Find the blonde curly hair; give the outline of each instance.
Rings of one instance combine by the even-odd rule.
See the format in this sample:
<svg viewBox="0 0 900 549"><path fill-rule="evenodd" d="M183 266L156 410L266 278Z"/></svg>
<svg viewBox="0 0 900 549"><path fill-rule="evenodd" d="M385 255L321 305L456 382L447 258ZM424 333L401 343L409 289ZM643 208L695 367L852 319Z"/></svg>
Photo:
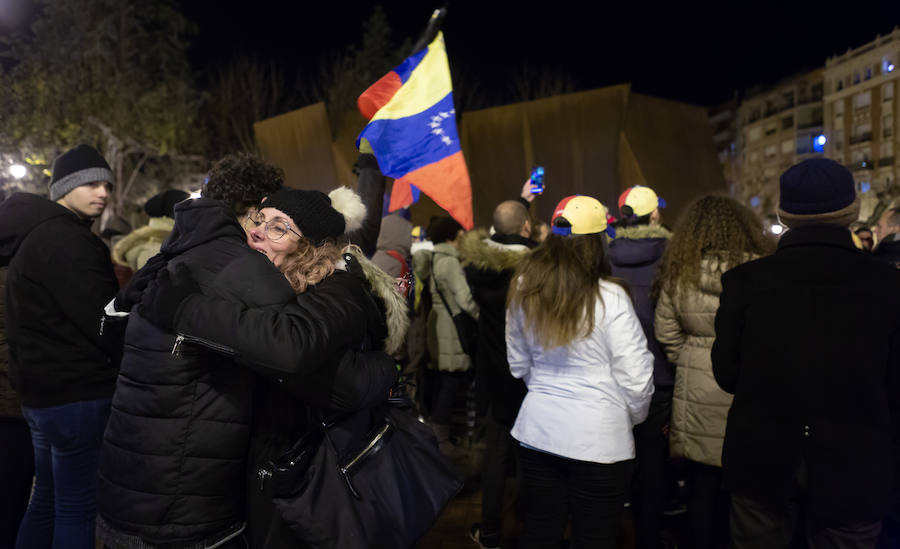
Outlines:
<svg viewBox="0 0 900 549"><path fill-rule="evenodd" d="M318 247L310 240L304 237L299 237L297 249L286 256L279 268L286 278L296 293L300 294L306 291L310 285L314 285L331 275L335 269L335 265L341 257L342 250L334 240L327 240Z"/></svg>

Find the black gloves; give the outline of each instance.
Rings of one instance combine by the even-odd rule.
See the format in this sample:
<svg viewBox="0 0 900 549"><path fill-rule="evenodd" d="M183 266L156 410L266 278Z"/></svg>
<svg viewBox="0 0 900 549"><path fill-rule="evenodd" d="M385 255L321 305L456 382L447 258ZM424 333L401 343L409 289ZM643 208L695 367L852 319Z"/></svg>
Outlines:
<svg viewBox="0 0 900 549"><path fill-rule="evenodd" d="M115 298L114 305L116 311L123 312L129 312L133 306L141 302L141 295L151 281L155 279L160 269L166 266L169 257L161 252L149 259L145 265L134 274L127 285L118 292Z"/></svg>
<svg viewBox="0 0 900 549"><path fill-rule="evenodd" d="M178 308L185 299L192 294L201 293L201 289L187 266L179 262L174 269L174 274L170 273L168 269L160 269L156 279L150 282L141 299L139 313L147 320L171 332L174 332L175 319Z"/></svg>

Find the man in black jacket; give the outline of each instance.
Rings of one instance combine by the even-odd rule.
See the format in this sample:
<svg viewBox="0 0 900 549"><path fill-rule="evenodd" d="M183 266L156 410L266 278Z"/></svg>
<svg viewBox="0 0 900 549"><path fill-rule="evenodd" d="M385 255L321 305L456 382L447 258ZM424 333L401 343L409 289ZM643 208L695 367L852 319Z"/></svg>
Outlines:
<svg viewBox="0 0 900 549"><path fill-rule="evenodd" d="M781 238L775 255L747 263L724 274L712 356L715 379L724 390L735 395L728 419L723 454L724 479L732 493L731 530L734 548L788 547L799 516L806 517L805 534L810 547L874 547L889 503L896 472L892 457L900 423L900 281L897 271L874 261L854 247L847 227L857 218L859 206L851 173L832 160L818 158L802 162L782 174L779 215L790 230ZM852 321L866 317L865 324Z"/></svg>
<svg viewBox="0 0 900 549"><path fill-rule="evenodd" d="M9 266L6 307L10 382L20 398L33 441L36 478L33 495L18 535L18 547L50 547L55 539L63 539L74 546L93 547L96 506L96 472L101 439L108 418L122 341L99 332L100 311L118 290L107 246L90 230L92 221L105 210L113 175L105 159L92 147L81 145L60 155L54 162L48 200L34 194L16 193L0 205L0 264Z"/></svg>
<svg viewBox="0 0 900 549"><path fill-rule="evenodd" d="M531 231L529 212L520 200L509 200L498 205L493 214L494 235L487 237L483 230L465 234L460 244L460 258L474 299L480 309L478 348L475 362L478 390L489 404L486 420L486 446L481 478L482 492L482 522L473 526L470 534L481 547L490 548L500 547L502 509L507 466L512 455L512 439L509 433L527 389L522 381L511 376L506 356L505 331L506 298L512 274L525 253L538 244L528 237Z"/></svg>
<svg viewBox="0 0 900 549"><path fill-rule="evenodd" d="M660 546L659 537L667 485L665 471L668 454L667 428L671 419L674 378L674 365L670 363L655 336L654 321L656 302L652 299L651 290L658 267L671 235L670 231L661 226L659 209L666 203L649 187L635 186L620 194L619 205L622 218L615 226L615 237L608 247L613 276L624 278L631 288L635 310L647 339L648 349L654 354L654 392L648 417L644 422L634 427L636 466L632 500L636 517L637 549L654 549Z"/></svg>

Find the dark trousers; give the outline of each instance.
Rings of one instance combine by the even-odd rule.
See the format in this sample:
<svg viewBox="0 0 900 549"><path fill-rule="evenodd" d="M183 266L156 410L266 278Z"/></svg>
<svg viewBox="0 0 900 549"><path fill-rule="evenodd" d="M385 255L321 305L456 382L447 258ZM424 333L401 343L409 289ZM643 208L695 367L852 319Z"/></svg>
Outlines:
<svg viewBox="0 0 900 549"><path fill-rule="evenodd" d="M470 380L470 376L468 372L447 372L441 371L438 375L438 384L432 410L432 421L437 424L449 424L455 398L457 394Z"/></svg>
<svg viewBox="0 0 900 549"><path fill-rule="evenodd" d="M483 538L492 538L495 534L499 536L501 532L505 485L509 464L514 458L514 448L515 442L510 433L511 426L497 423L489 410L485 417L485 447L481 475L482 499L482 525L481 530Z"/></svg>
<svg viewBox="0 0 900 549"><path fill-rule="evenodd" d="M827 524L809 514L808 487L808 478L805 464L802 460L796 471L792 497L785 503L764 502L736 494L731 494L731 532L733 549L769 549L790 547L800 521L799 516L806 515L802 525L808 549L872 549L876 547L881 529L881 520L854 524Z"/></svg>
<svg viewBox="0 0 900 549"><path fill-rule="evenodd" d="M83 401L47 408L23 408L23 413L30 427L34 450L35 480L34 492L17 536L17 549L95 549L95 522L97 513L96 492L99 452L110 409L110 399L91 401Z"/></svg>
<svg viewBox="0 0 900 549"><path fill-rule="evenodd" d="M723 489L722 483L723 475L720 467L689 461L689 470L691 490L688 506L691 534L694 549L711 549L724 546L728 536L728 495Z"/></svg>
<svg viewBox="0 0 900 549"><path fill-rule="evenodd" d="M667 438L663 428L669 424L672 411L672 388L656 388L654 393L647 419L634 428L634 435L636 455L635 476L632 488L632 502L636 518L637 549L657 549L659 545L659 535L661 527L663 509L668 485L665 477L666 463L669 451Z"/></svg>
<svg viewBox="0 0 900 549"><path fill-rule="evenodd" d="M559 549L570 516L572 521L571 549L615 549L619 523L630 482L633 460L604 464L569 459L518 446L519 462L522 468L522 494L525 511L524 527L519 547L523 549Z"/></svg>
<svg viewBox="0 0 900 549"><path fill-rule="evenodd" d="M34 458L29 427L23 418L10 418L2 417L0 422L0 480L4 487L3 493L0 497L0 549L14 549L17 533L29 501L34 473Z"/></svg>

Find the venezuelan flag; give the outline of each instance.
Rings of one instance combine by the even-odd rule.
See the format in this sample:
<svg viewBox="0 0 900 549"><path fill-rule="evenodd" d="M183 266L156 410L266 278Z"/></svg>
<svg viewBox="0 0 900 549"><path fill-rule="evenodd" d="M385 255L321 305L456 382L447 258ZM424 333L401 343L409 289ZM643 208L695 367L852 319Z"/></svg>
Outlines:
<svg viewBox="0 0 900 549"><path fill-rule="evenodd" d="M473 223L470 180L458 137L449 68L442 33L438 32L433 41L424 49L413 54L392 71L376 82L358 98L359 111L370 121L357 139L357 147L363 138L369 142L383 174L395 179L389 209L393 211L408 206L417 200L419 191L424 192L449 213L467 229L472 229Z"/></svg>

